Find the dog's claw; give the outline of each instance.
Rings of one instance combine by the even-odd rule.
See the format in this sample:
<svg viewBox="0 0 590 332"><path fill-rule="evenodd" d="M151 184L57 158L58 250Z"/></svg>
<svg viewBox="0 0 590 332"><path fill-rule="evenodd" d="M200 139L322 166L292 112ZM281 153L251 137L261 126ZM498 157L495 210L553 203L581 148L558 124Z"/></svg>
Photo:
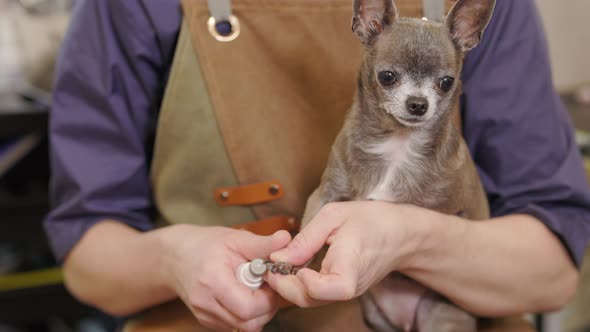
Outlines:
<svg viewBox="0 0 590 332"><path fill-rule="evenodd" d="M282 275L295 275L298 269L292 264L285 262L278 262L266 261L267 271L269 271L274 274L278 273Z"/></svg>

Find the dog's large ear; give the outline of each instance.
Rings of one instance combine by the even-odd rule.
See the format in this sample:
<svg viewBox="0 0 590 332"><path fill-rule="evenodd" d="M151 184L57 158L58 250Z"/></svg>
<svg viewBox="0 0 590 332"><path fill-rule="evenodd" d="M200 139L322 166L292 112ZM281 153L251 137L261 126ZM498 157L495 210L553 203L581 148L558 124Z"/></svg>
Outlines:
<svg viewBox="0 0 590 332"><path fill-rule="evenodd" d="M369 44L377 35L383 31L385 27L391 24L397 19L398 15L396 7L393 0L354 0L353 8L352 31L356 33L361 40L363 44Z"/></svg>
<svg viewBox="0 0 590 332"><path fill-rule="evenodd" d="M446 24L450 32L453 41L459 50L466 52L476 47L479 43L483 35L485 29L491 20L494 11L496 0L459 0L452 8L446 19Z"/></svg>

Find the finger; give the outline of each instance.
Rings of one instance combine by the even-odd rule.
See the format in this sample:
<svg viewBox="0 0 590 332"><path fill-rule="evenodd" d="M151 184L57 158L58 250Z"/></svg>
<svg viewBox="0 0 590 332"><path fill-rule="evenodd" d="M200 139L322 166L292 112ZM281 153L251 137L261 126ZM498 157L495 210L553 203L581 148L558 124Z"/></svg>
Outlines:
<svg viewBox="0 0 590 332"><path fill-rule="evenodd" d="M252 260L258 258L264 258L269 257L270 253L285 247L291 240L291 236L287 231L281 230L269 236L260 236L244 231L240 232L239 238L235 242L231 244L235 251L244 256L245 259Z"/></svg>
<svg viewBox="0 0 590 332"><path fill-rule="evenodd" d="M249 320L242 320L237 317L230 312L219 302L217 302L217 309L220 313L219 317L226 323L239 330L244 331L258 331L262 329L276 314L279 308L276 308L270 312L265 313L260 316L253 318Z"/></svg>
<svg viewBox="0 0 590 332"><path fill-rule="evenodd" d="M307 295L317 301L327 301L331 302L336 301L346 301L355 297L357 288L356 281L348 275L341 275L337 273L323 274L310 269L303 269L298 272L297 276Z"/></svg>
<svg viewBox="0 0 590 332"><path fill-rule="evenodd" d="M358 292L358 276L362 273L369 273L366 271L359 271L359 255L357 246L354 245L352 240L348 240L344 238L341 238L329 248L323 261L320 273L310 269L303 269L298 272L297 276L306 289L307 294L314 299L324 301L341 301L348 300L356 296Z"/></svg>
<svg viewBox="0 0 590 332"><path fill-rule="evenodd" d="M323 301L318 301L310 297L307 292L306 288L298 277L293 275L289 275L285 276L277 274L267 274L266 279L271 288L273 289L286 300L300 307L313 307L325 304ZM308 269L302 269L300 272Z"/></svg>
<svg viewBox="0 0 590 332"><path fill-rule="evenodd" d="M208 328L212 329L216 331L231 331L234 329L226 323L216 315L206 310L208 308L216 302L213 298L205 304L200 306L196 306L191 304L184 299L183 300L186 306L197 320L198 320L200 324Z"/></svg>
<svg viewBox="0 0 590 332"><path fill-rule="evenodd" d="M236 329L247 331L258 331L263 326L258 326L254 323L261 321L260 317L254 318L252 324L248 321L243 321L223 307L219 301L213 298L212 301L209 301L206 306L193 307L189 306L189 309L201 324L216 331L233 331ZM263 317L268 317L270 313L266 313ZM273 317L271 316L268 320L269 320Z"/></svg>
<svg viewBox="0 0 590 332"><path fill-rule="evenodd" d="M346 204L336 203L332 203L323 207L303 230L288 244L286 248L276 251L270 255L271 260L276 261L285 261L297 265L301 265L310 260L326 243L331 234L340 228L346 221L348 214L348 209Z"/></svg>
<svg viewBox="0 0 590 332"><path fill-rule="evenodd" d="M225 322L214 315L207 313L203 311L193 311L193 314L200 324L206 327L215 331L233 331L235 328Z"/></svg>
<svg viewBox="0 0 590 332"><path fill-rule="evenodd" d="M262 330L266 324L272 320L278 310L274 311L266 314L251 320L242 324L238 326L241 331L249 332L250 331L262 331Z"/></svg>
<svg viewBox="0 0 590 332"><path fill-rule="evenodd" d="M268 287L263 287L254 291L239 282L235 277L233 272L230 270L219 276L219 281L213 290L215 298L229 311L243 321L247 321L273 311L277 307L278 301L277 294Z"/></svg>

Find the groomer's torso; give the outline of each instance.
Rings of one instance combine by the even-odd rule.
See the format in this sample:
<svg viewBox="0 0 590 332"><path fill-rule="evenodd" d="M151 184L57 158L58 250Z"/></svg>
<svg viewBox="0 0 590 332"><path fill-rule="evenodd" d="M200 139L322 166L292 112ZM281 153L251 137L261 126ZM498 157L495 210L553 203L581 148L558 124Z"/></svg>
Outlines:
<svg viewBox="0 0 590 332"><path fill-rule="evenodd" d="M232 11L239 21L240 35L232 42L219 42L211 35L207 24L210 14L207 0L187 0L182 2L183 22L165 95L160 112L152 165L152 179L155 201L163 222L229 226L275 215L301 216L308 196L318 184L334 139L341 127L355 92L356 77L361 60L361 45L350 30L352 2L348 0L315 1L311 0L269 1L231 0ZM216 188L246 185L276 179L285 193L281 199L250 206L220 206L213 192ZM401 15L419 17L423 14L421 1L403 0L396 2Z"/></svg>

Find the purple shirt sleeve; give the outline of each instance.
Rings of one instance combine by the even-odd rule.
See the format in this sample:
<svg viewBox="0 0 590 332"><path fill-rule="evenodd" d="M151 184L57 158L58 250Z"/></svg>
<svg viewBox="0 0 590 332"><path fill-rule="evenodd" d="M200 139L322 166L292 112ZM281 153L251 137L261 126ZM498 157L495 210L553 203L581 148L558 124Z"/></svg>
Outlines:
<svg viewBox="0 0 590 332"><path fill-rule="evenodd" d="M106 219L118 220L140 230L147 230L152 227L151 214L153 207L149 177L149 164L158 110L173 54L181 18L178 1L101 0L95 1L76 1L72 22L65 39L58 61L50 123L52 181L51 186L52 209L44 224L56 257L61 261L88 229L97 222Z"/></svg>
<svg viewBox="0 0 590 332"><path fill-rule="evenodd" d="M546 42L541 22L533 0L498 0L496 11L480 45L468 55L464 68L464 134L477 166L490 202L492 214L498 216L516 213L531 214L540 220L561 239L576 263L580 266L590 234L590 195L580 154L574 140L572 126L568 115L553 86L551 71Z"/></svg>
<svg viewBox="0 0 590 332"><path fill-rule="evenodd" d="M115 219L141 230L151 229L150 213L153 208L148 172L157 113L171 62L181 17L178 2L126 0L99 1L79 1L59 60L50 129L52 147L51 156L53 172L52 189L53 210L46 219L45 226L57 257L62 260L88 228L98 221L107 218ZM573 140L573 131L567 115L553 87L544 35L533 0L498 0L496 12L480 46L467 57L464 69L464 134L485 186L494 216L516 213L527 213L536 216L561 239L576 263L580 264L590 232L590 198L580 156Z"/></svg>

